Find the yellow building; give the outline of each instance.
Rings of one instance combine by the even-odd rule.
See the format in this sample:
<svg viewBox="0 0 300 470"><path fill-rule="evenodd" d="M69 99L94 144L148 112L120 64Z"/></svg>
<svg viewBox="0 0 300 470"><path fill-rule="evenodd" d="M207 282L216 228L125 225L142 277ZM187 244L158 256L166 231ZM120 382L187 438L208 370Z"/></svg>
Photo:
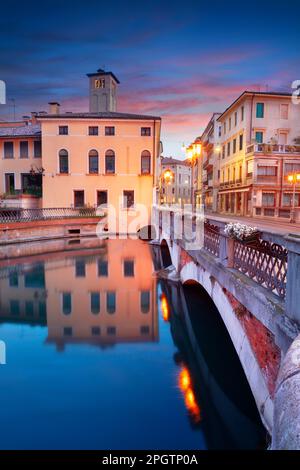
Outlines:
<svg viewBox="0 0 300 470"><path fill-rule="evenodd" d="M40 125L36 123L34 115L32 119L25 117L23 121L0 123L0 144L1 166L0 193L2 201L2 205L14 206L21 205L28 207L37 206L41 196L42 176L41 132L40 131Z"/></svg>

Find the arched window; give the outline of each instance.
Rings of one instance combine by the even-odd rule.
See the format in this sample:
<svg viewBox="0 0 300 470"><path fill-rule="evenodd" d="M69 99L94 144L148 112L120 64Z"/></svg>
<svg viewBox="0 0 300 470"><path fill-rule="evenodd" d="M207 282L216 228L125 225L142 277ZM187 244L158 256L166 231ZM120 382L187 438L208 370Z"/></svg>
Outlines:
<svg viewBox="0 0 300 470"><path fill-rule="evenodd" d="M113 150L107 150L105 154L105 173L108 174L114 174L115 172L115 154Z"/></svg>
<svg viewBox="0 0 300 470"><path fill-rule="evenodd" d="M98 174L99 170L99 159L97 150L93 150L95 149L89 151L89 173L92 174Z"/></svg>
<svg viewBox="0 0 300 470"><path fill-rule="evenodd" d="M141 153L141 175L150 174L151 168L151 155L149 151L145 150Z"/></svg>
<svg viewBox="0 0 300 470"><path fill-rule="evenodd" d="M69 172L69 166L68 155L68 151L64 149L61 149L59 152L59 173L64 174L68 174Z"/></svg>

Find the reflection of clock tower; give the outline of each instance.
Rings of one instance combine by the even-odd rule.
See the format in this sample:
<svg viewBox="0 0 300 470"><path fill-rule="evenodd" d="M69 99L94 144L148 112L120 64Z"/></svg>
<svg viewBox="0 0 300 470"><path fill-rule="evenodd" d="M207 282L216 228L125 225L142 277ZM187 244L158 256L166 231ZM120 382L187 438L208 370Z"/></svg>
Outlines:
<svg viewBox="0 0 300 470"><path fill-rule="evenodd" d="M89 111L93 113L102 112L116 112L117 89L117 85L120 83L116 76L111 72L107 72L102 69L98 69L97 72L88 74L87 75L89 78Z"/></svg>

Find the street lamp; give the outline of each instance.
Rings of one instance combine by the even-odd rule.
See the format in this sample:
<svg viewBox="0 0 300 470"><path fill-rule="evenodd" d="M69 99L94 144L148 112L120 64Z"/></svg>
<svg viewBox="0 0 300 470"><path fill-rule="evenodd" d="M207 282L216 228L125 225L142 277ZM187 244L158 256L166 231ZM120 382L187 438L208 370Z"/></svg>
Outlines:
<svg viewBox="0 0 300 470"><path fill-rule="evenodd" d="M187 157L190 162L191 168L191 197L192 213L194 210L194 167L197 160L200 156L201 155L202 145L200 140L197 140L189 146L186 153Z"/></svg>
<svg viewBox="0 0 300 470"><path fill-rule="evenodd" d="M296 191L296 187L297 183L300 184L300 173L291 173L293 174L289 174L287 177L288 182L293 185L292 205L292 207L290 217L290 223L295 223L295 203Z"/></svg>
<svg viewBox="0 0 300 470"><path fill-rule="evenodd" d="M166 185L167 185L166 192L166 197L167 201L166 201L168 204L168 188L171 184L173 181L174 177L173 172L169 169L168 169L164 171L163 175L163 179Z"/></svg>

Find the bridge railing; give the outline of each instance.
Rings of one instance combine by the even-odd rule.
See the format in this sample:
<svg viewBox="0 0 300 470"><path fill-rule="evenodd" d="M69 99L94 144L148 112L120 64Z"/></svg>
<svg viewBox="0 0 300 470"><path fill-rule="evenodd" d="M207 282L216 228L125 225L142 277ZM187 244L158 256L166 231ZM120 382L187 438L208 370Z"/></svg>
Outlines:
<svg viewBox="0 0 300 470"><path fill-rule="evenodd" d="M42 208L28 209L18 208L16 209L0 209L0 223L26 222L44 220L57 219L74 218L97 217L97 208Z"/></svg>
<svg viewBox="0 0 300 470"><path fill-rule="evenodd" d="M300 234L279 235L271 232L262 231L258 239L249 243L241 242L228 237L224 232L225 224L210 217L203 220L202 229L204 233L202 246L198 250L206 250L227 268L237 270L261 286L270 291L285 303L287 314L293 319L300 322ZM165 211L163 217L159 213L160 221L160 230L164 230L164 235L169 234L171 240L176 240L178 216L169 214ZM193 215L186 214L181 217L185 219L185 227L190 227L191 234L200 229L195 225ZM184 240L178 240L182 247L187 249Z"/></svg>

